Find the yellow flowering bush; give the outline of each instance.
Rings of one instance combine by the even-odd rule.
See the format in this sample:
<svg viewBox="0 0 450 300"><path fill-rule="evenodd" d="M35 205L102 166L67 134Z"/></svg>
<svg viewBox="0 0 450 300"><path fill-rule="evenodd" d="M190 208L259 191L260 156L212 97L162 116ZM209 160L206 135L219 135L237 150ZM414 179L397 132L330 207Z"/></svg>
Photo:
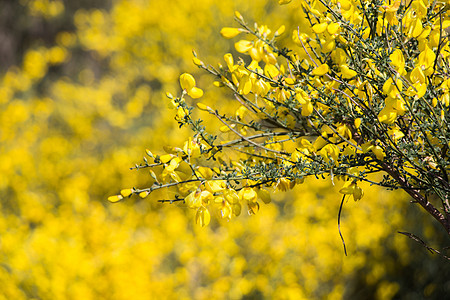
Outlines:
<svg viewBox="0 0 450 300"><path fill-rule="evenodd" d="M267 194L267 189L272 187L284 191L302 183L307 176L338 178L346 180L339 192L345 196L352 195L355 201L361 199L364 193L358 183L364 181L391 189L403 189L450 233L450 186L448 177L450 163L447 152L450 145L447 92L448 35L444 35L450 24L446 3L415 0L409 3L398 1L394 3L366 1L300 1L309 28L294 28L292 38L295 47L289 48L278 45L277 40L285 31L285 24L274 32L266 25L250 26L239 12L235 12L235 19L242 28L223 27L220 34L228 39L245 34L251 38L238 40L233 46L238 53L247 55L236 59L231 52L224 55L225 67L220 62L217 67L205 64L194 51L194 63L215 77L217 86L227 88L234 96L237 109L233 115L205 103L197 103L197 107L213 116L223 124L219 131L234 133L234 140L224 140L208 131L201 118L195 119L192 113L194 107L185 101L186 93L195 99L203 97L203 91L196 87L194 77L186 72L179 77L183 93L178 97L168 95L171 102L178 110L176 119L180 127L189 126L194 134L192 138L199 147L201 155L197 160L181 148L174 148L173 155L191 167L186 178L157 179L148 189L133 189L132 194L149 193L162 188L184 187L175 193L173 201L191 202L189 197L195 193L196 206L188 205L197 211L197 221L203 226L209 224L210 216L209 210L233 205L232 215L239 215L244 204L251 215L259 210L258 191ZM150 153L151 163L146 159L137 169L157 167L174 174L176 168ZM216 180L225 181L225 187L207 192L207 185ZM229 201L224 193L239 193L238 201ZM209 177L197 171L200 167L209 169ZM186 199L184 184L190 184L190 193ZM383 179L372 176L383 173ZM294 153L302 153L293 158ZM306 146L307 151L299 150Z"/></svg>
<svg viewBox="0 0 450 300"><path fill-rule="evenodd" d="M247 95L272 95L273 84L261 76L284 76L290 69L272 64L265 69L263 63L282 59L279 54L245 29L221 30L236 10L253 19L266 21L267 26L255 27L291 47L297 44L283 28L310 27L302 12L300 1L146 1L134 0L98 1L21 0L2 3L6 19L15 21L15 26L0 24L0 35L11 42L12 52L6 53L8 43L1 44L2 57L14 57L0 68L0 299L202 299L279 298L283 299L363 297L386 299L407 295L414 297L444 297L448 292L446 276L436 278L434 273L446 270L441 257L425 253L415 243L392 231L409 229L434 245L443 244L439 229L428 225L415 209L402 201L406 194L381 190L362 182L340 181L335 173L334 186L330 181L282 177L271 187L258 187L249 179L241 189L231 187L225 178L219 181L215 162L204 157L208 146L200 136L190 136L190 130L173 126L174 119L181 123L198 116L219 136L221 144L210 150L218 162L224 162L244 175L247 153L231 150L243 143L235 135L250 136L254 129L246 125L255 113L244 104L229 101L230 93L215 86L240 85ZM323 143L321 158L330 160L341 153L325 140L313 141L311 135L290 148L290 159L282 162L288 169L316 151L317 143ZM344 256L336 222L340 201L336 196L344 187L358 198L359 187L366 192L362 201L346 203L341 215L341 228L349 256ZM251 141L258 143L271 136L264 145L272 159L288 149L283 135L261 133ZM202 71L208 61L221 61L225 52L231 53L221 64L230 76L213 79ZM315 97L301 86L297 98L306 116L314 115ZM301 126L289 111L273 106L261 97L269 115L278 112L281 121L295 127ZM143 172L129 171L132 158L140 155L146 147L146 167ZM326 131L348 137L353 127L344 121ZM235 52L236 32L253 45L245 53ZM217 122L213 107L241 122ZM367 153L380 156L384 150L377 144L364 145ZM260 64L247 69L250 55L261 58ZM389 135L400 141L401 129L390 128ZM270 120L257 116L262 127L274 126ZM153 199L176 202L180 207L159 203ZM279 90L276 97L289 99L290 94ZM193 175L206 179L201 186ZM296 85L294 77L285 84ZM192 48L199 54L193 59ZM160 183L168 189L155 188ZM224 151L234 162L227 160Z"/></svg>

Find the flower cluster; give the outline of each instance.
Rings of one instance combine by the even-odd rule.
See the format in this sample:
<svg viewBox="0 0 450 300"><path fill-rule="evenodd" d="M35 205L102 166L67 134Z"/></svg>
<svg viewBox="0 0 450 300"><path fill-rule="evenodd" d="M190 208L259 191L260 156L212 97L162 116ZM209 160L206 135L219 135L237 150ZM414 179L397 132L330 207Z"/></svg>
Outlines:
<svg viewBox="0 0 450 300"><path fill-rule="evenodd" d="M194 133L194 138L201 146L201 159L193 160L183 151L176 155L177 167L181 161L187 164L188 176L182 181L162 182L147 189L148 192L176 183L180 187L197 182L188 195L177 193L176 199L197 210L197 222L205 226L210 219L207 207L212 203L220 203L221 216L238 215L237 200L247 202L249 213L255 213L259 207L256 203L258 191L274 187L285 191L309 176L328 176L333 180L344 180L340 193L353 196L356 201L364 197L359 182L368 182L392 189L403 188L450 232L450 224L446 215L450 214L448 174L450 167L447 151L450 145L448 107L448 69L450 52L446 30L450 25L450 17L444 8L446 4L415 0L408 4L399 1L379 3L364 1L357 5L351 1L302 1L302 7L311 27L294 29L292 36L293 48L280 48L276 42L286 29L283 25L274 33L265 25L250 27L239 12L234 15L241 28L223 27L221 35L229 39L245 34L251 37L234 43L236 51L251 59L235 58L230 52L224 55L225 66L207 66L195 56L194 63L214 76L218 87L226 86L233 94L238 104L234 115L226 114L203 103L197 103L197 107L215 117L222 125L220 132L234 134L235 139L225 140L207 132L201 120L194 120L191 108L184 99L186 93L195 99L201 96L193 78L185 73L180 78L183 94L179 98L170 97L178 111L176 118L180 126L189 125ZM428 195L436 195L442 202L443 211L431 208L427 199ZM210 176L199 175L197 170L202 167L211 169ZM240 195L232 198L224 197L224 190ZM172 167L171 163L162 162L165 170ZM385 174L382 181L373 174ZM208 188L212 181L217 182L214 189ZM138 168L153 166L147 163ZM133 193L142 193L137 188Z"/></svg>
<svg viewBox="0 0 450 300"><path fill-rule="evenodd" d="M308 19L297 9L303 1L295 0L290 5L278 6L265 0L245 1L176 0L170 1L117 0L105 1L19 0L1 2L3 17L0 74L0 209L0 299L149 299L217 299L270 298L293 299L316 298L338 299L360 295L364 290L381 299L397 298L411 291L410 279L414 282L413 293L422 290L425 298L446 299L449 278L435 275L447 268L440 258L414 249L414 242L392 233L392 228L408 228L433 244L438 244L440 231L434 231L399 192L388 192L357 181L356 186L366 191L362 202L348 202L341 225L350 256L344 258L336 227L335 217L339 206L336 195L344 184L357 191L352 179L342 182L335 172L333 181L289 177L289 169L301 167L301 163L316 152L316 135L308 134L292 143L279 124L299 130L307 125L300 120L289 123L296 114L287 107L272 108L272 97L277 79L296 90L296 103L277 90L284 104L300 106L302 117L315 116L316 97L308 86L300 86L282 54L270 48L284 72L265 79L265 62L261 60L256 74L247 70L251 56L234 52L219 35L224 21L236 6L245 15L255 15L271 28L279 27L281 21L288 28L309 29ZM234 64L249 74L252 87L246 96L267 107L266 114L257 114L244 102L238 104L222 78L235 85L230 69L222 59L225 52L233 53ZM202 51L201 60L216 62L216 69L227 73L209 87L210 76L201 69L192 71L192 46ZM149 151L144 155L148 166L140 172L129 171L130 158L141 153L144 146L159 154L159 160ZM442 81L435 107L448 103L448 82ZM387 135L399 142L409 134L404 126L387 130ZM368 156L383 154L381 144L376 142L361 145ZM153 202L150 198L172 200L182 206L192 205L193 209L178 209ZM336 120L341 135L348 137L352 126L347 119ZM424 158L424 167L438 170L440 162L431 155ZM300 48L285 35L275 41L300 52ZM189 69L196 82L188 79L181 88L178 76ZM275 179L272 183L246 179L257 173ZM125 188L109 201L105 199L119 187L143 187L139 192L133 188ZM241 27L241 38L252 42L258 39ZM197 128L193 137L186 128L172 126L177 122ZM318 156L336 155L332 146L326 146ZM364 128L364 115L354 121L355 128ZM204 96L194 99L193 86L203 90ZM178 96L165 101L160 97L167 91ZM348 170L355 180L362 168ZM287 170L281 176L274 171L278 165ZM227 124L218 121L213 106ZM265 147L252 150L251 141ZM259 92L255 85L263 85L267 92ZM196 66L207 66L194 56ZM331 126L324 141L334 134ZM265 166L259 159L265 150ZM247 212L257 213L257 217L246 217ZM428 86L433 79L425 74L426 82ZM214 133L209 136L202 124ZM411 57L403 53L407 65ZM276 124L270 116L282 119ZM410 89L404 82L402 92ZM205 123L197 123L199 115ZM262 206L271 199L273 204Z"/></svg>

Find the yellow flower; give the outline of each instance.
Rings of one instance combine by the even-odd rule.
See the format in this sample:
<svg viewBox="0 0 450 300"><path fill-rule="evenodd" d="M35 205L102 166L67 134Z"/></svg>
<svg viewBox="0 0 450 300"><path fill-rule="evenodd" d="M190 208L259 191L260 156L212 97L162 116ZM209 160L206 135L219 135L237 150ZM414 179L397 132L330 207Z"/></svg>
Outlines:
<svg viewBox="0 0 450 300"><path fill-rule="evenodd" d="M121 195L116 195L108 197L108 201L112 202L113 203L117 202L123 199L124 197Z"/></svg>
<svg viewBox="0 0 450 300"><path fill-rule="evenodd" d="M357 75L357 72L349 68L348 65L342 65L340 66L341 70L342 76L344 79L348 79L352 78Z"/></svg>
<svg viewBox="0 0 450 300"><path fill-rule="evenodd" d="M259 203L257 202L253 202L250 201L246 204L248 204L248 211L249 215L253 215L257 213L259 210Z"/></svg>
<svg viewBox="0 0 450 300"><path fill-rule="evenodd" d="M287 191L288 189L292 189L295 185L295 181L287 179L288 178L280 178L277 183L275 187L281 191Z"/></svg>
<svg viewBox="0 0 450 300"><path fill-rule="evenodd" d="M303 90L299 88L297 88L296 91L296 95L295 97L297 101L299 101L300 104L302 104L302 110L301 112L302 116L308 116L312 113L314 108L311 102L311 99L309 95Z"/></svg>
<svg viewBox="0 0 450 300"><path fill-rule="evenodd" d="M206 190L202 191L198 189L198 190L195 191L191 193L185 198L185 202L188 206L190 208L198 208L205 204L208 204L210 200L213 200L213 196L210 192Z"/></svg>
<svg viewBox="0 0 450 300"><path fill-rule="evenodd" d="M238 194L240 199L242 200L254 202L257 198L257 194L253 189L249 187L244 187L246 188L241 189Z"/></svg>
<svg viewBox="0 0 450 300"><path fill-rule="evenodd" d="M401 1L399 0L393 1L393 2L386 0L385 0L380 8L386 14L386 18L391 25L397 25L398 23L398 19L396 18L396 14L400 6Z"/></svg>
<svg viewBox="0 0 450 300"><path fill-rule="evenodd" d="M147 191L142 191L144 192L139 193L139 197L144 198L145 198L151 193Z"/></svg>
<svg viewBox="0 0 450 300"><path fill-rule="evenodd" d="M165 164L169 162L173 157L176 157L172 154L166 154L159 157L159 158L161 162Z"/></svg>
<svg viewBox="0 0 450 300"><path fill-rule="evenodd" d="M379 146L375 146L371 149L372 151L379 160L383 160L385 156L384 150Z"/></svg>
<svg viewBox="0 0 450 300"><path fill-rule="evenodd" d="M181 107L178 107L176 116L175 117L176 120L179 121L184 120L187 115L188 115L188 111L185 109Z"/></svg>
<svg viewBox="0 0 450 300"><path fill-rule="evenodd" d="M210 223L210 219L211 219L209 211L206 207L202 206L197 210L196 217L196 224L198 224L202 227L206 226Z"/></svg>
<svg viewBox="0 0 450 300"><path fill-rule="evenodd" d="M325 21L324 23L316 24L312 27L312 29L315 33L319 34L325 32L325 31L327 28L328 25Z"/></svg>
<svg viewBox="0 0 450 300"><path fill-rule="evenodd" d="M180 157L176 157L172 159L171 160L168 166L165 167L165 170L168 172L174 172L176 168L177 169L179 165L182 160Z"/></svg>
<svg viewBox="0 0 450 300"><path fill-rule="evenodd" d="M391 136L394 141L397 141L403 137L404 137L404 133L401 131L400 130L398 126L394 126L392 129L388 130L388 134Z"/></svg>
<svg viewBox="0 0 450 300"><path fill-rule="evenodd" d="M235 114L238 119L238 120L242 120L248 113L248 109L246 107L241 105L236 111Z"/></svg>
<svg viewBox="0 0 450 300"><path fill-rule="evenodd" d="M350 139L352 139L352 134L350 128L344 123L338 123L337 126L337 132L342 136L345 138Z"/></svg>
<svg viewBox="0 0 450 300"><path fill-rule="evenodd" d="M426 45L424 50L419 54L418 59L418 66L422 69L424 74L428 76L432 74L433 72L434 60L435 62L436 55L433 50L428 47L428 45Z"/></svg>
<svg viewBox="0 0 450 300"><path fill-rule="evenodd" d="M405 67L405 60L402 52L400 49L396 49L390 56L390 59L392 64L401 76L406 74Z"/></svg>
<svg viewBox="0 0 450 300"><path fill-rule="evenodd" d="M253 43L251 41L245 40L241 40L237 42L236 41L235 46L236 50L240 53L245 53L250 50L253 46Z"/></svg>
<svg viewBox="0 0 450 300"><path fill-rule="evenodd" d="M347 195L352 195L355 202L359 200L363 197L364 193L362 189L359 187L357 185L355 181L346 181L344 185L339 191L341 193Z"/></svg>
<svg viewBox="0 0 450 300"><path fill-rule="evenodd" d="M272 78L273 78L277 77L280 73L278 69L275 65L271 64L266 64L264 68L264 74L269 77Z"/></svg>
<svg viewBox="0 0 450 300"><path fill-rule="evenodd" d="M212 108L202 103L198 102L197 104L197 108L204 111L213 111Z"/></svg>
<svg viewBox="0 0 450 300"><path fill-rule="evenodd" d="M267 190L263 189L258 189L257 192L258 198L260 199L266 204L270 203L271 201L270 193Z"/></svg>
<svg viewBox="0 0 450 300"><path fill-rule="evenodd" d="M201 61L201 60L196 57L193 57L193 63L198 66L201 66L205 64Z"/></svg>
<svg viewBox="0 0 450 300"><path fill-rule="evenodd" d="M258 39L251 41L245 40L241 40L235 43L235 48L238 52L242 53L246 53L250 55L253 60L258 62L262 60L266 63L275 64L277 62L276 58L277 54L273 52L273 50L264 42ZM258 33L262 36L267 36L272 32L265 24L257 28Z"/></svg>
<svg viewBox="0 0 450 300"><path fill-rule="evenodd" d="M397 117L397 112L390 106L386 105L380 112L378 116L379 121L386 124L390 124L394 123Z"/></svg>
<svg viewBox="0 0 450 300"><path fill-rule="evenodd" d="M211 179L213 177L214 173L212 169L208 167L199 166L196 172L197 176L207 179Z"/></svg>
<svg viewBox="0 0 450 300"><path fill-rule="evenodd" d="M274 34L275 36L279 36L283 34L285 30L285 26L283 25L281 25L276 31ZM288 0L289 2L292 0Z"/></svg>
<svg viewBox="0 0 450 300"><path fill-rule="evenodd" d="M383 92L388 96L392 98L395 98L399 96L402 90L403 85L402 81L398 78L395 79L395 82L391 76L383 85Z"/></svg>
<svg viewBox="0 0 450 300"><path fill-rule="evenodd" d="M340 29L340 25L337 23L332 23L328 25L327 29L328 33L332 35L338 33L336 32Z"/></svg>
<svg viewBox="0 0 450 300"><path fill-rule="evenodd" d="M226 187L226 181L224 180L208 180L210 181L206 181L205 186L206 189L212 193L217 193L223 191Z"/></svg>
<svg viewBox="0 0 450 300"><path fill-rule="evenodd" d="M186 91L188 95L195 99L200 98L203 94L203 90L200 89L195 86L196 84L194 77L190 74L186 73L183 73L180 77L180 84L182 89Z"/></svg>
<svg viewBox="0 0 450 300"><path fill-rule="evenodd" d="M256 80L256 81L253 85L252 90L254 93L263 97L267 95L270 90L271 87L269 83L264 81L261 77L260 79Z"/></svg>
<svg viewBox="0 0 450 300"><path fill-rule="evenodd" d="M413 85L408 88L407 95L412 96L417 96L417 98L421 98L425 95L427 88L426 80L427 82L427 80L424 73L423 72L421 67L417 66L411 71L410 78L412 84Z"/></svg>
<svg viewBox="0 0 450 300"><path fill-rule="evenodd" d="M331 158L332 159L336 164L339 156L339 150L338 146L331 144L326 144L319 152L319 154L323 157L325 161L329 162Z"/></svg>
<svg viewBox="0 0 450 300"><path fill-rule="evenodd" d="M239 203L239 196L237 192L233 189L228 189L224 190L223 194L226 200L232 204L236 204Z"/></svg>
<svg viewBox="0 0 450 300"><path fill-rule="evenodd" d="M120 192L123 197L127 197L131 195L133 192L133 190L131 189L122 189L124 190L120 190L122 191Z"/></svg>
<svg viewBox="0 0 450 300"><path fill-rule="evenodd" d="M317 67L312 71L312 75L321 76L325 75L329 70L329 68L327 64L323 64Z"/></svg>
<svg viewBox="0 0 450 300"><path fill-rule="evenodd" d="M227 53L224 55L224 59L230 71L233 71L238 67L234 65L234 61L233 57L231 53Z"/></svg>
<svg viewBox="0 0 450 300"><path fill-rule="evenodd" d="M183 151L187 154L192 158L196 158L200 157L201 153L200 144L196 141L191 139L193 138L189 137L189 140L185 142L183 149Z"/></svg>
<svg viewBox="0 0 450 300"><path fill-rule="evenodd" d="M231 204L222 197L217 197L215 200L216 203L220 203L219 208L220 206L220 217L226 219L230 220L232 216L233 212L233 208L232 208Z"/></svg>
<svg viewBox="0 0 450 300"><path fill-rule="evenodd" d="M224 37L228 39L232 38L236 36L242 32L242 29L238 28L225 27L221 29L220 34Z"/></svg>

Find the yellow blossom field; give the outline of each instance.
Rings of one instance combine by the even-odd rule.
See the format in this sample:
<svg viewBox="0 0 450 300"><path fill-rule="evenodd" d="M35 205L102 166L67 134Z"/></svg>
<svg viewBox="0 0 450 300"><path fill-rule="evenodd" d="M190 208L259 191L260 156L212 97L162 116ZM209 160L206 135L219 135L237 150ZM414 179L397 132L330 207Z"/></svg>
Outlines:
<svg viewBox="0 0 450 300"><path fill-rule="evenodd" d="M21 0L0 4L0 12L7 14L14 27L0 23L0 35L10 42L11 48L2 47L0 76L0 299L425 299L444 299L450 292L450 262L430 253L418 243L396 232L408 231L423 237L432 245L444 245L446 235L419 207L404 201L408 194L363 184L365 195L357 203L351 199L344 203L340 224L348 255L344 251L338 228L341 183L334 186L330 180L308 180L285 193L271 189L272 203L261 205L258 213L250 216L244 208L241 216L227 221L212 213L210 226L202 227L195 223L195 212L182 204L160 203L156 200L170 198L170 191L159 190L147 198L131 197L115 203L106 200L125 187L145 187L151 179L148 171L129 170L146 155L146 148L164 153L164 146L180 145L188 138L189 130L178 126L166 92L180 94L179 76L184 73L194 74L198 87L204 91L202 102L218 106L225 111L235 111L231 93L213 86L213 78L193 64L193 49L206 63L226 65L223 54L231 52L238 58L233 42L223 38L220 32L223 27L237 27L233 16L237 10L248 20L276 29L283 25L287 28L280 42L292 46L291 32L299 27L309 30L298 0L281 6L275 0L237 1L227 0L167 1L121 0L72 3L60 0ZM221 125L204 113L205 123L218 130ZM229 133L223 132L220 137L225 141Z"/></svg>

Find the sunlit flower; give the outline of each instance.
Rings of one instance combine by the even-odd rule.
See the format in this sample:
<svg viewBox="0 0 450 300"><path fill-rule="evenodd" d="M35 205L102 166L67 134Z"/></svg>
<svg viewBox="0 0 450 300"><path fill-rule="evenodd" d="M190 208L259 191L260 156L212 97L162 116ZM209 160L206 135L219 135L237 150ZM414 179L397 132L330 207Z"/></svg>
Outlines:
<svg viewBox="0 0 450 300"><path fill-rule="evenodd" d="M180 77L180 84L182 89L185 90L188 95L195 99L203 96L203 90L200 89L196 87L196 82L193 76L192 75L187 73L183 73Z"/></svg>

